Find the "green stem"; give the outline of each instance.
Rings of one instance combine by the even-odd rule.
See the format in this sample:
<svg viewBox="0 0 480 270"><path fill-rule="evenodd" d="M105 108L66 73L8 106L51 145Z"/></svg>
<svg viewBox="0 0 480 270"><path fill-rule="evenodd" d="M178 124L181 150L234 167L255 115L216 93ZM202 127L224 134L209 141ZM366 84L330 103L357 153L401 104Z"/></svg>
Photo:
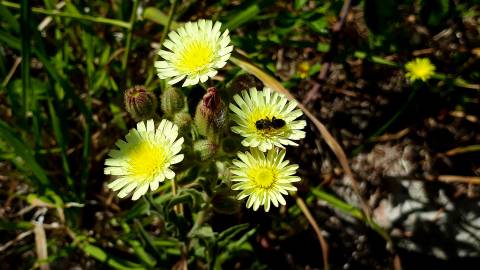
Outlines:
<svg viewBox="0 0 480 270"><path fill-rule="evenodd" d="M204 210L199 211L195 220L195 222L188 234L189 237L191 237L194 232L203 224L206 218L207 214L207 210L206 209Z"/></svg>
<svg viewBox="0 0 480 270"><path fill-rule="evenodd" d="M476 84L473 84L466 81L463 78L459 77L451 77L450 75L441 73L436 73L431 77L440 80L444 80L448 79L452 80L454 85L464 88L480 91L480 85Z"/></svg>
<svg viewBox="0 0 480 270"><path fill-rule="evenodd" d="M159 43L161 47L163 43L166 38L172 24L173 20L173 16L177 7L177 0L173 0L171 7L169 11L167 24L165 26L161 37ZM153 78L154 77L153 75L157 72L152 72L154 73L149 73L149 75L145 83L145 85L148 85ZM154 64L158 59L158 53L155 53L153 61Z"/></svg>
<svg viewBox="0 0 480 270"><path fill-rule="evenodd" d="M162 213L162 209L159 207L157 205L154 200L153 195L153 193L149 193L151 192L147 193L144 197L148 204L155 209L156 212L161 213Z"/></svg>
<svg viewBox="0 0 480 270"><path fill-rule="evenodd" d="M391 126L398 118L407 108L408 107L418 91L418 87L414 87L413 91L410 94L407 99L407 100L397 112L379 129L374 133L370 136L369 141L371 141L376 137L385 132L387 128Z"/></svg>
<svg viewBox="0 0 480 270"><path fill-rule="evenodd" d="M56 16L75 19L87 21L104 24L112 25L124 28L129 29L131 28L131 24L120 20L111 19L102 17L97 17L80 14L75 14L53 10L46 10L41 8L33 7L31 9L33 13L43 14L50 16ZM14 3L7 1L1 1L0 4L6 7L17 9L20 9L20 4Z"/></svg>
<svg viewBox="0 0 480 270"><path fill-rule="evenodd" d="M199 84L206 92L208 90L208 86L204 83L200 82Z"/></svg>
<svg viewBox="0 0 480 270"><path fill-rule="evenodd" d="M128 60L129 52L131 48L131 44L133 32L133 26L135 22L139 1L140 0L135 0L134 3L129 23L130 26L127 31L128 31L127 36L126 42L126 46L122 61L122 71L123 69L125 73Z"/></svg>
<svg viewBox="0 0 480 270"><path fill-rule="evenodd" d="M363 214L361 210L356 207L351 205L344 201L331 194L326 192L319 188L312 188L311 190L313 195L319 199L325 202L330 206L342 212L351 216L364 222L368 225L384 239L389 245L393 247L392 240L387 232L380 226L376 222L372 220L367 219Z"/></svg>
<svg viewBox="0 0 480 270"><path fill-rule="evenodd" d="M168 16L168 20L163 32L159 43L162 45L170 29L173 19L173 15L175 12L177 5L177 0L173 0Z"/></svg>
<svg viewBox="0 0 480 270"><path fill-rule="evenodd" d="M371 135L369 137L367 140L367 143L373 142L376 137L382 134L399 118L408 107L412 101L418 91L418 85L417 87L413 87L413 89L407 99L407 100L397 112L381 127ZM352 151L352 155L355 155L362 151L365 147L365 143L356 148Z"/></svg>

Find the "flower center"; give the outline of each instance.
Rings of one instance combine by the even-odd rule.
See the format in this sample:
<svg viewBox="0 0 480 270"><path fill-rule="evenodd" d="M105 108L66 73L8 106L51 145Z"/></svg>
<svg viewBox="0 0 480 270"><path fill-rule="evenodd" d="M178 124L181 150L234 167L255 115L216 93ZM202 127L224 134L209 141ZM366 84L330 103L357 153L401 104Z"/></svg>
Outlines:
<svg viewBox="0 0 480 270"><path fill-rule="evenodd" d="M430 67L422 64L423 65L418 65L414 70L413 72L418 76L420 77L424 77L428 75L430 72Z"/></svg>
<svg viewBox="0 0 480 270"><path fill-rule="evenodd" d="M155 177L159 170L163 169L165 165L166 157L164 148L160 145L155 145L148 142L143 142L134 149L133 149L129 157L129 166L128 170L130 175L138 177L146 178L150 178Z"/></svg>
<svg viewBox="0 0 480 270"><path fill-rule="evenodd" d="M183 48L184 49L180 52L180 56L176 64L176 68L182 72L189 73L195 73L203 71L208 67L208 64L212 62L214 57L214 51L211 45L206 42L204 42L197 40L193 40Z"/></svg>
<svg viewBox="0 0 480 270"><path fill-rule="evenodd" d="M251 172L250 176L257 185L262 188L269 188L273 185L276 180L276 173L270 168L256 168L251 171Z"/></svg>

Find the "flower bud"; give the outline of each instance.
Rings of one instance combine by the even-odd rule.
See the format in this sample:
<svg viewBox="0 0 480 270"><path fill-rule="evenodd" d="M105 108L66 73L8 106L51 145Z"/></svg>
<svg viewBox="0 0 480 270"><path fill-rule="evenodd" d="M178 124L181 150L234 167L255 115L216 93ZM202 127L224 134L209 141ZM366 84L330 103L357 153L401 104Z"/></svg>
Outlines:
<svg viewBox="0 0 480 270"><path fill-rule="evenodd" d="M214 211L215 211L222 214L234 214L239 212L241 208L240 205L239 201L228 191L222 191L222 190L214 193L211 199L211 201Z"/></svg>
<svg viewBox="0 0 480 270"><path fill-rule="evenodd" d="M146 90L145 86L133 86L135 87L126 90L124 94L124 100L126 109L129 114L137 121L146 120L152 118L156 115L157 103L157 99L153 93Z"/></svg>
<svg viewBox="0 0 480 270"><path fill-rule="evenodd" d="M185 98L182 92L180 91L176 88L170 87L163 92L161 96L161 109L164 113L168 115L172 115L175 113L180 111L184 108L185 104Z"/></svg>
<svg viewBox="0 0 480 270"><path fill-rule="evenodd" d="M195 142L194 141L193 147L194 151L198 154L199 154L202 161L208 160L209 159L213 157L216 153L218 149L218 145L208 140L199 140Z"/></svg>
<svg viewBox="0 0 480 270"><path fill-rule="evenodd" d="M233 96L239 93L243 90L247 90L254 87L258 89L263 89L263 83L257 79L257 78L252 75L248 74L241 74L233 79L230 84L228 88L228 91L232 97Z"/></svg>
<svg viewBox="0 0 480 270"><path fill-rule="evenodd" d="M194 120L200 134L206 136L208 136L220 129L223 128L226 122L226 117L227 113L225 104L221 99L216 88L212 87L207 90L207 92L197 106Z"/></svg>
<svg viewBox="0 0 480 270"><path fill-rule="evenodd" d="M173 121L179 128L180 131L182 132L186 130L191 122L192 122L192 118L189 113L185 112L178 112L174 114Z"/></svg>
<svg viewBox="0 0 480 270"><path fill-rule="evenodd" d="M178 172L175 177L175 181L178 183L183 185L186 184L194 182L198 177L199 171L199 167L192 164L189 164L185 169ZM194 159L191 157L188 159L190 161ZM183 167L183 161L182 164L178 164Z"/></svg>

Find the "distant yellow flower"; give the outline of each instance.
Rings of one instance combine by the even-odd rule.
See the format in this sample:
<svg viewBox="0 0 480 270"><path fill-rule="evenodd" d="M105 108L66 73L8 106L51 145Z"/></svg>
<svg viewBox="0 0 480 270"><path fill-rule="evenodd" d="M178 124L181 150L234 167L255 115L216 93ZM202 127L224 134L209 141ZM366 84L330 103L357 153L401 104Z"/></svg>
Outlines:
<svg viewBox="0 0 480 270"><path fill-rule="evenodd" d="M406 78L413 82L414 81L419 79L425 82L426 81L432 77L435 73L435 67L428 58L415 58L415 59L409 62L405 65L405 68L407 72L405 76L406 76Z"/></svg>
<svg viewBox="0 0 480 270"><path fill-rule="evenodd" d="M302 129L306 126L306 120L295 120L304 114L298 109L296 101L290 101L283 95L266 88L262 91L257 91L257 88L252 88L248 91L245 90L241 92L241 96L237 94L233 97L236 103L231 103L229 107L234 113L231 118L238 125L232 127L232 131L246 138L241 143L247 147L257 147L263 152L273 148L275 146L283 148L286 145L299 145L292 140L299 140L305 137L305 133Z"/></svg>
<svg viewBox="0 0 480 270"><path fill-rule="evenodd" d="M138 123L136 129L132 129L126 136L126 142L122 140L117 140L116 145L119 149L113 150L109 153L110 158L106 159L104 173L108 175L114 175L120 177L107 186L115 191L120 190L118 196L122 199L133 192L132 200L136 200L146 193L149 188L153 191L159 187L159 183L164 181L165 178L169 179L173 179L175 174L170 168L171 165L181 162L184 158L184 154L178 154L181 150L184 139L181 137L177 139L178 133L178 127L170 121L163 119L155 130L154 120L146 120L146 126L143 121Z"/></svg>
<svg viewBox="0 0 480 270"><path fill-rule="evenodd" d="M297 66L297 73L298 73L300 78L303 79L307 78L309 74L311 67L310 63L306 61L301 61Z"/></svg>
<svg viewBox="0 0 480 270"><path fill-rule="evenodd" d="M161 50L157 53L165 60L155 62L158 74L161 79L169 79L168 84L174 84L186 78L182 86L196 85L200 82L205 82L208 78L212 77L218 73L216 69L221 68L225 65L233 49L233 46L229 46L230 42L229 31L220 32L221 23L208 20L200 20L196 22L188 22L183 26L176 30L169 33L168 38L162 45L169 50Z"/></svg>
<svg viewBox="0 0 480 270"><path fill-rule="evenodd" d="M272 203L276 208L281 204L285 206L286 202L282 195L288 195L288 191L295 191L298 189L291 184L300 181L300 177L294 175L299 166L295 164L289 165L289 161L284 161L285 153L284 149L278 151L275 149L268 151L266 155L262 152L255 148L251 148L250 152L238 153L239 160L233 160L234 166L232 170L232 181L239 182L232 185L232 190L241 190L236 199L241 200L248 197L246 205L248 209L253 206L254 212L263 204L264 210L268 212Z"/></svg>

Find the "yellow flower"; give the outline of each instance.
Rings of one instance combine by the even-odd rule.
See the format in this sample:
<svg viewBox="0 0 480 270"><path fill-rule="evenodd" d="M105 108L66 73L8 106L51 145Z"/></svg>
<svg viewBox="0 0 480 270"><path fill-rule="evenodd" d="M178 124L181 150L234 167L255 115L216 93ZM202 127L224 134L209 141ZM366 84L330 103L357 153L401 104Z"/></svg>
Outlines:
<svg viewBox="0 0 480 270"><path fill-rule="evenodd" d="M218 69L223 67L230 56L234 46L229 46L230 42L229 31L220 32L221 25L220 21L215 23L209 20L200 20L197 22L188 22L183 26L176 30L169 33L168 38L162 45L169 50L161 50L157 53L165 60L155 62L158 74L161 79L169 79L168 84L174 84L186 78L182 86L194 85L199 83L207 81L207 79L216 75Z"/></svg>
<svg viewBox="0 0 480 270"><path fill-rule="evenodd" d="M136 129L132 129L126 136L126 141L118 140L115 145L120 149L111 150L109 154L110 158L106 159L104 173L108 175L114 175L120 177L107 186L115 191L120 190L118 196L122 199L133 192L132 200L136 200L146 193L149 188L153 191L159 187L159 183L164 181L165 178L169 179L173 179L175 174L170 168L171 165L181 162L184 158L184 154L178 154L181 150L184 139L181 137L177 139L178 133L178 127L170 121L163 119L155 130L154 120L138 122Z"/></svg>
<svg viewBox="0 0 480 270"><path fill-rule="evenodd" d="M276 208L281 204L285 206L286 202L282 195L288 195L288 191L294 191L298 190L291 184L300 181L300 177L294 175L299 166L295 164L289 165L289 161L283 160L285 155L285 149L278 151L275 149L268 151L266 155L257 149L253 148L248 152L238 154L239 160L233 160L234 166L232 170L232 181L239 182L232 185L232 190L243 190L238 194L237 199L241 200L248 197L246 205L248 209L253 206L254 212L263 204L264 210L268 212L272 203Z"/></svg>
<svg viewBox="0 0 480 270"><path fill-rule="evenodd" d="M299 145L292 140L299 140L305 137L305 133L302 129L306 126L306 120L294 120L303 115L301 110L296 108L297 103L289 100L283 95L266 88L262 91L257 91L257 88L252 88L247 92L246 90L242 91L241 96L237 94L233 97L236 103L231 103L229 107L234 112L232 119L238 125L232 127L232 131L246 138L241 143L247 147L257 147L263 152L273 148L275 146L283 148L284 145Z"/></svg>
<svg viewBox="0 0 480 270"><path fill-rule="evenodd" d="M405 65L405 68L407 72L405 76L406 76L406 78L413 82L414 81L419 79L425 82L426 81L432 77L435 73L435 67L428 58L415 58L415 59L409 62Z"/></svg>
<svg viewBox="0 0 480 270"><path fill-rule="evenodd" d="M297 72L300 78L303 79L307 78L309 76L309 72L311 68L311 67L310 63L306 61L301 61L297 66Z"/></svg>

